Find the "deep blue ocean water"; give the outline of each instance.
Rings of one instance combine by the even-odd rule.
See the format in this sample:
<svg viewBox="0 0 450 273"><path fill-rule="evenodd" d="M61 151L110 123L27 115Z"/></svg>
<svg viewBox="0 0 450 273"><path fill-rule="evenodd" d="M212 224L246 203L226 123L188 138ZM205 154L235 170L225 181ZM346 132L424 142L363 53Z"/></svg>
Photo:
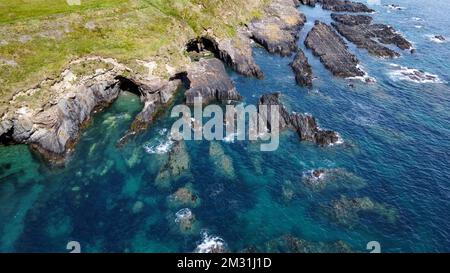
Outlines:
<svg viewBox="0 0 450 273"><path fill-rule="evenodd" d="M241 251L252 246L264 251L269 241L288 235L314 242L344 241L356 251L366 251L368 241L379 241L384 252L429 252L450 251L450 65L450 43L438 43L430 38L440 33L450 41L450 2L445 0L427 1L396 0L403 10L392 10L382 5L373 5L377 12L373 15L375 22L390 24L412 41L417 51L413 54L404 51L399 59L378 59L349 44L351 51L357 55L365 71L377 81L370 85L355 80L350 88L348 80L336 79L302 44L315 19L331 23L330 13L319 8L300 7L308 19L298 43L307 55L317 78L311 91L297 86L289 64L293 58L270 55L261 48L255 48L255 58L265 73L265 80L246 78L229 71L245 103L255 103L263 93L278 91L282 93L284 102L291 111L313 113L322 128L333 129L341 134L345 144L323 148L308 143L301 143L295 134L288 132L282 134L279 150L262 153L257 145L246 142L220 142L225 154L231 158L234 176L228 177L221 173L209 152L209 143L205 141L187 141L187 149L191 160L190 177L177 181L169 191L155 187L154 181L171 145L165 133L174 121L167 114L146 132L130 142L122 149L116 148L116 142L127 130L134 116L142 106L136 96L125 93L107 110L96 115L91 125L83 134L69 163L62 169L48 168L23 145L0 147L0 252L67 252L66 243L73 240L80 242L83 252L193 252L201 242L204 232L222 238L230 251ZM352 226L342 225L328 216L325 205L342 197L367 197L396 211L395 221L389 221L373 213L360 213ZM338 168L352 174L353 178L365 183L365 187L332 189L318 192L306 191L301 181L303 173L316 168ZM178 209L168 204L168 195L189 182L201 200L200 206L191 209L197 219L196 228L188 234L180 232L174 220ZM392 64L422 70L438 76L441 81L433 83L418 83L399 78ZM296 194L289 200L283 197L283 190L292 186Z"/></svg>

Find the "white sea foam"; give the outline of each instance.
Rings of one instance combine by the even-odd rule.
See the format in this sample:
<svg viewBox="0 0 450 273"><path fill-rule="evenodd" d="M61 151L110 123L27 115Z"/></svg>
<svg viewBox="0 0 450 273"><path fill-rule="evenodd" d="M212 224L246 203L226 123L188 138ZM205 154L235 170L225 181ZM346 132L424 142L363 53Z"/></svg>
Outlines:
<svg viewBox="0 0 450 273"><path fill-rule="evenodd" d="M158 137L144 144L143 149L149 154L165 154L170 151L174 143L174 141L168 136L167 135L167 129L161 129L158 133L159 135L164 137Z"/></svg>
<svg viewBox="0 0 450 273"><path fill-rule="evenodd" d="M390 4L386 6L388 9L393 10L404 10L407 8L405 7L400 6L398 5Z"/></svg>
<svg viewBox="0 0 450 273"><path fill-rule="evenodd" d="M425 36L432 42L437 43L446 43L448 42L445 36L444 39L446 40L442 40L436 37L438 35L432 35L430 34Z"/></svg>
<svg viewBox="0 0 450 273"><path fill-rule="evenodd" d="M175 223L179 223L183 220L188 219L192 217L192 211L188 208L184 208L182 209L181 209L175 214L176 218L175 219Z"/></svg>
<svg viewBox="0 0 450 273"><path fill-rule="evenodd" d="M194 251L196 253L209 253L217 251L222 251L226 249L226 244L224 240L221 237L217 236L209 235L207 231L202 231L202 240L198 245Z"/></svg>
<svg viewBox="0 0 450 273"><path fill-rule="evenodd" d="M340 134L338 133L336 133L336 134L338 138L338 140L336 142L328 144L330 145L328 146L333 146L340 145L344 144L344 140Z"/></svg>
<svg viewBox="0 0 450 273"><path fill-rule="evenodd" d="M347 77L346 79L351 80L359 80L365 83L376 83L376 79L370 76L369 75L363 68L359 63L357 66L357 68L360 70L365 74L362 76Z"/></svg>
<svg viewBox="0 0 450 273"><path fill-rule="evenodd" d="M438 76L430 73L413 68L410 68L402 66L395 64L391 64L389 65L393 68L388 74L391 79L395 81L401 80L402 81L408 81L418 83L445 83Z"/></svg>
<svg viewBox="0 0 450 273"><path fill-rule="evenodd" d="M228 135L226 135L223 139L223 141L229 143L234 143L235 140L238 135L237 133L232 133Z"/></svg>

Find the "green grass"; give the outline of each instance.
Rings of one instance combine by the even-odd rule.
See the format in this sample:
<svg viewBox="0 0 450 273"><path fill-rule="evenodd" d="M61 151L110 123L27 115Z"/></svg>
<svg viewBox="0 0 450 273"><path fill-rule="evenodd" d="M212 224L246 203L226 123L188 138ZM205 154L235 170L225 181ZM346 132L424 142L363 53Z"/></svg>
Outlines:
<svg viewBox="0 0 450 273"><path fill-rule="evenodd" d="M107 1L95 0L81 0L81 6L69 6L65 0L0 0L0 115L6 110L13 93L33 87L46 78L55 78L71 60L85 56L96 55L115 58L133 68L140 69L136 60L152 60L160 64L169 64L175 67L182 67L186 60L186 54L182 51L186 41L210 28L218 36L233 36L237 26L261 14L261 6L268 1L250 0L111 0ZM16 66L2 64L2 60L15 61ZM85 27L88 22L95 24L95 29L89 29ZM37 94L35 100L45 99L46 94ZM164 76L165 68L155 72ZM35 98L27 98L28 103Z"/></svg>

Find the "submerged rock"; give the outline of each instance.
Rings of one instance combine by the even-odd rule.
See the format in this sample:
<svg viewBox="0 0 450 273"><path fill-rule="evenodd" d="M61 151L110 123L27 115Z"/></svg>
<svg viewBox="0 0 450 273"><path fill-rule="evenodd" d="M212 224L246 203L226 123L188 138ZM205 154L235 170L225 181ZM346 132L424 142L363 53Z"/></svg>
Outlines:
<svg viewBox="0 0 450 273"><path fill-rule="evenodd" d="M184 176L189 174L190 164L190 158L188 153L186 149L186 145L184 141L176 141L172 149L169 153L168 158L165 164L161 168L155 181L155 185L163 189L167 189L171 187L172 182Z"/></svg>
<svg viewBox="0 0 450 273"><path fill-rule="evenodd" d="M326 24L319 21L316 21L314 26L305 39L305 44L307 48L312 49L314 55L319 57L321 61L325 66L328 69L336 76L343 77L361 77L366 74L357 66L359 62L355 55L350 53L347 46L342 38L335 33L331 27Z"/></svg>
<svg viewBox="0 0 450 273"><path fill-rule="evenodd" d="M301 180L303 184L309 189L315 192L322 191L328 189L336 189L345 188L358 189L362 188L366 186L366 182L361 178L349 172L344 169L318 169L314 170L311 170L304 173Z"/></svg>
<svg viewBox="0 0 450 273"><path fill-rule="evenodd" d="M250 33L250 37L267 49L271 53L279 54L283 56L288 56L297 51L297 47L296 42L298 38L298 33L306 21L306 17L297 10L295 3L291 0L274 0L266 9L266 15L264 18L252 21L248 27Z"/></svg>
<svg viewBox="0 0 450 273"><path fill-rule="evenodd" d="M369 16L359 15L348 15L332 14L332 18L338 23L332 23L335 29L343 36L353 43L357 45L357 47L367 49L370 54L381 57L398 57L400 54L381 44L393 44L402 49L412 49L412 44L398 33L391 27L383 24L370 24L371 20Z"/></svg>
<svg viewBox="0 0 450 273"><path fill-rule="evenodd" d="M364 4L362 3L345 0L318 0L317 2L321 3L323 9L340 12L374 12L374 10L369 8Z"/></svg>
<svg viewBox="0 0 450 273"><path fill-rule="evenodd" d="M327 213L333 220L342 225L351 227L355 225L359 222L362 213L372 213L382 217L389 223L394 223L396 219L396 210L389 208L383 204L372 201L369 197L357 198L353 198L341 196L341 198L332 202L329 206L325 208Z"/></svg>
<svg viewBox="0 0 450 273"><path fill-rule="evenodd" d="M290 128L296 131L302 141L310 141L322 146L326 146L340 142L339 134L333 131L327 130L323 130L319 128L314 117L308 114L292 113L290 114L281 102L280 98L281 94L280 93L264 94L260 99L258 105L268 105L268 114L271 110L271 106L277 105L279 110L279 129ZM267 122L268 129L272 128L270 123L271 119L269 114Z"/></svg>
<svg viewBox="0 0 450 273"><path fill-rule="evenodd" d="M342 241L328 242L306 241L308 240L301 239L289 234L288 234L272 240L266 243L265 247L261 252L274 253L348 253L352 252L351 247L346 243Z"/></svg>
<svg viewBox="0 0 450 273"><path fill-rule="evenodd" d="M291 66L294 71L297 83L301 86L311 87L312 85L312 80L313 76L312 73L312 69L304 53L300 48L294 60L291 64Z"/></svg>
<svg viewBox="0 0 450 273"><path fill-rule="evenodd" d="M230 179L234 179L235 177L235 170L233 164L232 158L230 156L226 155L221 144L217 142L213 141L210 144L209 150L209 154L215 166L216 166L216 170L222 175Z"/></svg>
<svg viewBox="0 0 450 273"><path fill-rule="evenodd" d="M241 99L241 97L228 75L222 62L214 57L210 59L202 59L198 62L195 62L187 72L187 79L189 83L189 89L185 92L186 104L193 105L196 97L202 97L203 104L207 104L213 101L225 101L230 100L237 101Z"/></svg>
<svg viewBox="0 0 450 273"><path fill-rule="evenodd" d="M169 202L169 206L174 207L186 207L195 208L199 206L201 201L197 194L192 188L192 184L188 184L183 187L178 189L176 192L169 196L168 200Z"/></svg>
<svg viewBox="0 0 450 273"><path fill-rule="evenodd" d="M196 233L198 228L197 223L196 217L195 216L190 209L186 208L184 208L175 213L175 219L174 221L180 233L187 235L191 235Z"/></svg>

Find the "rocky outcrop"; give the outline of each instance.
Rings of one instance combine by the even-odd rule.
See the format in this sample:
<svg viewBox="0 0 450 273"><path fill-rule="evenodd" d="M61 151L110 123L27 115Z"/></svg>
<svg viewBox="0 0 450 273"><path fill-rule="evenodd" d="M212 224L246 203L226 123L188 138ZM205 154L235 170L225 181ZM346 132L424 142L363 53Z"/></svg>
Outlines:
<svg viewBox="0 0 450 273"><path fill-rule="evenodd" d="M277 105L279 109L280 122L279 129L290 128L296 131L301 141L310 141L322 146L328 146L336 143L340 141L340 137L336 132L320 129L314 117L308 114L292 113L290 114L282 104L280 98L280 93L275 93L271 94L265 94L260 99L258 105L268 105L267 110L270 114L270 106ZM271 128L270 117L267 120L269 130Z"/></svg>
<svg viewBox="0 0 450 273"><path fill-rule="evenodd" d="M237 72L245 76L252 76L261 79L264 77L263 73L259 66L256 63L253 57L253 51L250 38L245 34L243 30L239 30L236 36L229 38L218 38L213 35L208 34L189 43L188 49L200 52L206 49L207 50L213 52L217 58L218 58Z"/></svg>
<svg viewBox="0 0 450 273"><path fill-rule="evenodd" d="M306 17L297 10L295 2L292 0L274 0L266 9L266 15L264 18L255 20L250 23L248 27L250 33L250 37L267 49L271 53L279 54L283 56L288 56L297 51L296 41L297 41L299 31L306 21Z"/></svg>
<svg viewBox="0 0 450 273"><path fill-rule="evenodd" d="M176 94L176 93L182 85L182 81L178 79L168 80L164 80L159 78L147 79L130 79L120 76L116 78L120 81L120 86L121 90L130 91L139 95L144 106L140 113L135 118L128 131L118 142L119 147L123 146L130 138L138 133L147 129L149 125L151 125L160 113L169 106Z"/></svg>
<svg viewBox="0 0 450 273"><path fill-rule="evenodd" d="M343 77L349 77L364 76L365 74L358 66L359 62L355 55L350 53L347 46L342 38L335 33L331 27L324 23L316 21L314 26L305 39L305 43L306 47L312 49L314 55L319 57L321 61L325 66L328 69L336 76Z"/></svg>
<svg viewBox="0 0 450 273"><path fill-rule="evenodd" d="M291 66L295 74L296 80L297 83L301 86L311 87L312 85L313 74L312 73L312 69L309 63L307 58L304 53L300 48L294 60L291 64Z"/></svg>
<svg viewBox="0 0 450 273"><path fill-rule="evenodd" d="M36 108L26 107L21 107L15 111L14 116L10 117L9 121L5 120L2 121L2 133L8 133L3 138L8 137L13 143L19 143L30 144L32 148L39 151L46 159L55 164L63 164L65 158L71 151L77 140L84 125L90 118L93 112L111 104L118 97L120 90L119 82L115 76L124 72L127 68L108 59L103 61L113 66L109 70L101 69L96 70L94 74L77 79L75 75L69 70L63 72L59 81L52 82L49 89L54 91L58 96L41 107ZM35 87L36 92L42 87Z"/></svg>
<svg viewBox="0 0 450 273"><path fill-rule="evenodd" d="M350 15L332 14L332 18L338 23L332 23L335 29L343 36L353 43L359 48L367 49L370 54L381 57L398 57L400 54L381 44L391 44L395 45L401 49L412 49L412 44L390 26L382 24L370 24L372 20L369 16L359 15Z"/></svg>
<svg viewBox="0 0 450 273"><path fill-rule="evenodd" d="M357 2L350 1L344 0L317 0L317 2L322 4L322 8L328 10L339 12L374 12L374 10L369 8L365 4Z"/></svg>
<svg viewBox="0 0 450 273"><path fill-rule="evenodd" d="M210 59L202 59L198 62L194 63L188 70L186 78L188 82L188 89L185 93L185 102L189 105L193 105L196 97L202 97L203 104L207 104L213 101L229 101L227 100L237 101L241 99L241 97L228 75L222 62L214 57Z"/></svg>
<svg viewBox="0 0 450 273"><path fill-rule="evenodd" d="M331 16L334 21L347 25L352 26L363 24L367 25L372 23L373 19L371 16L365 15L358 15L344 14L332 13Z"/></svg>
<svg viewBox="0 0 450 273"><path fill-rule="evenodd" d="M230 179L235 179L235 171L232 158L228 155L225 152L221 144L214 141L210 143L209 151L209 155L211 158L212 163L214 164L219 175L226 177Z"/></svg>
<svg viewBox="0 0 450 273"><path fill-rule="evenodd" d="M315 143L321 146L328 146L332 144L336 143L340 140L339 136L336 132L329 130L323 130L319 128L315 119L312 115L306 114L292 113L290 121L291 125L297 133L302 141L310 141Z"/></svg>
<svg viewBox="0 0 450 273"><path fill-rule="evenodd" d="M120 75L132 75L130 69L112 59L106 59L99 57L88 57L72 61L66 70L55 80L47 79L34 88L18 93L16 97L24 96L38 92L47 92L52 96L45 105L17 106L14 97L11 104L17 107L14 114L5 115L0 123L0 138L3 143L21 143L28 144L35 150L42 154L46 160L55 165L63 165L67 156L71 154L82 130L91 118L92 114L110 105L117 98L121 91L129 91L139 96L145 104L144 108L134 121L130 132L134 133L147 127L153 120L157 112L170 102L181 83L181 80L163 80L157 77L140 78L136 75L125 77ZM81 67L86 71L81 74L75 74Z"/></svg>
<svg viewBox="0 0 450 273"><path fill-rule="evenodd" d="M299 0L300 3L304 5L309 5L307 6L315 7L315 6L318 1L314 0Z"/></svg>

